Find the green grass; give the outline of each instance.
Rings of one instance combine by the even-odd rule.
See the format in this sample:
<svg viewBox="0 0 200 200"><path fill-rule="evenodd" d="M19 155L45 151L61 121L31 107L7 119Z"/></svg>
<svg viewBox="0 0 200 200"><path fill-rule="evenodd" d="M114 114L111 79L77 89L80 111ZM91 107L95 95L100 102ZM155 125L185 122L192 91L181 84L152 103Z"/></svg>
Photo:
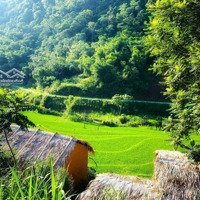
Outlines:
<svg viewBox="0 0 200 200"><path fill-rule="evenodd" d="M84 125L83 123L73 122L63 117L39 114L35 112L24 112L25 115L37 125L40 129L52 132L56 132L60 133L64 135L73 136L80 139L88 141L91 144L95 151L95 155L90 157L89 165L93 167L97 170L97 173L110 172L129 175L136 175L149 177L152 176L153 170L153 164L154 154L155 150L162 149L172 149L170 142L168 140L170 136L169 134L162 131L159 131L154 128L144 127L139 127L135 128L129 127L114 127L100 126L89 124ZM93 160L94 159L97 164L97 167Z"/></svg>
<svg viewBox="0 0 200 200"><path fill-rule="evenodd" d="M70 197L71 191L71 187L63 187L67 184L65 184L66 173L62 172L55 174L53 168L52 161L51 164L46 165L36 166L30 167L22 171L15 166L14 168L10 168L10 172L0 178L0 200L24 200L28 199L47 200L51 199L52 200L61 200L65 199L67 200L71 199ZM64 189L66 193L63 193Z"/></svg>

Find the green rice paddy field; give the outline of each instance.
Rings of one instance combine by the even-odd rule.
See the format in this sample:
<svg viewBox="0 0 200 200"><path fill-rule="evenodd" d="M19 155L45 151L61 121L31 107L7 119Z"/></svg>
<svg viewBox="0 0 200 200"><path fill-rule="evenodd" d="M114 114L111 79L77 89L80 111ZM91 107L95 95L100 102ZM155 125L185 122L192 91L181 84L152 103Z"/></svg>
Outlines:
<svg viewBox="0 0 200 200"><path fill-rule="evenodd" d="M95 168L98 173L108 172L112 172L121 174L143 176L148 177L152 176L153 172L153 164L154 154L155 150L162 149L172 149L172 147L168 139L169 139L170 135L162 131L156 130L155 128L143 127L115 127L99 126L90 124L86 124L84 128L84 123L73 122L63 117L39 114L35 112L24 112L24 114L28 116L41 130L45 130L51 132L57 132L64 135L73 136L80 139L88 141L95 150L95 155L90 157L89 165ZM95 161L97 164L96 166Z"/></svg>

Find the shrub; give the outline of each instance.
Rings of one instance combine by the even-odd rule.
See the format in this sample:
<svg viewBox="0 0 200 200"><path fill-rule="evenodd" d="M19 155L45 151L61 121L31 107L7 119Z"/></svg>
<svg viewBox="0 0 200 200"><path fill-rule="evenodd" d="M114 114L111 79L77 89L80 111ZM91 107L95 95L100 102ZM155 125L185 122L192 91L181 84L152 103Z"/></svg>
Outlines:
<svg viewBox="0 0 200 200"><path fill-rule="evenodd" d="M37 106L36 109L38 112L38 113L45 114L53 115L57 116L61 116L61 113L50 109L48 109L42 106Z"/></svg>
<svg viewBox="0 0 200 200"><path fill-rule="evenodd" d="M111 121L103 121L102 124L103 125L111 127L117 127L118 126L115 122Z"/></svg>
<svg viewBox="0 0 200 200"><path fill-rule="evenodd" d="M73 110L73 108L80 99L80 97L75 97L71 95L69 97L68 95L68 99L67 97L65 101L66 107L66 114L68 115L72 114Z"/></svg>
<svg viewBox="0 0 200 200"><path fill-rule="evenodd" d="M69 119L75 122L92 122L92 120L91 120L87 117L88 116L82 113L76 113L71 115L70 114Z"/></svg>
<svg viewBox="0 0 200 200"><path fill-rule="evenodd" d="M40 94L35 94L29 93L28 96L28 100L31 104L36 105L40 105L41 101L41 99L44 97Z"/></svg>
<svg viewBox="0 0 200 200"><path fill-rule="evenodd" d="M56 88L53 89L55 90L51 90L52 95L53 94L60 95L68 96L69 95L79 96L83 96L84 94L84 92L81 87L75 84L71 85L73 84L62 84Z"/></svg>
<svg viewBox="0 0 200 200"><path fill-rule="evenodd" d="M50 87L46 87L45 89L48 93L53 94L55 94L58 89L60 86L60 82L61 81L58 80L54 81Z"/></svg>
<svg viewBox="0 0 200 200"><path fill-rule="evenodd" d="M116 113L117 109L118 108L114 105L113 105L111 101L98 99L90 99L78 97L74 97L70 96L67 98L66 105L66 106L68 110L70 106L71 111L74 112L86 112L84 113L93 112L102 112L106 113L107 112Z"/></svg>
<svg viewBox="0 0 200 200"><path fill-rule="evenodd" d="M124 109L128 106L131 100L133 100L133 97L130 96L126 94L122 95L117 94L113 96L112 99L113 104L117 106L119 109L119 114L121 114L123 110Z"/></svg>
<svg viewBox="0 0 200 200"><path fill-rule="evenodd" d="M149 124L147 119L143 118L142 118L139 124L139 125L144 126L148 126Z"/></svg>
<svg viewBox="0 0 200 200"><path fill-rule="evenodd" d="M125 124L131 120L129 119L128 118L128 117L124 115L122 115L119 120L120 120L121 124Z"/></svg>
<svg viewBox="0 0 200 200"><path fill-rule="evenodd" d="M160 125L160 121L157 119L158 120L152 119L148 119L148 126L155 126L155 127L160 129L161 127L162 129L162 121Z"/></svg>
<svg viewBox="0 0 200 200"><path fill-rule="evenodd" d="M64 112L66 107L65 104L66 97L62 97L50 95L47 95L43 96L43 98L40 104L41 105L48 109L49 109L60 112Z"/></svg>
<svg viewBox="0 0 200 200"><path fill-rule="evenodd" d="M139 123L134 121L130 121L127 125L131 127L138 127L139 125Z"/></svg>

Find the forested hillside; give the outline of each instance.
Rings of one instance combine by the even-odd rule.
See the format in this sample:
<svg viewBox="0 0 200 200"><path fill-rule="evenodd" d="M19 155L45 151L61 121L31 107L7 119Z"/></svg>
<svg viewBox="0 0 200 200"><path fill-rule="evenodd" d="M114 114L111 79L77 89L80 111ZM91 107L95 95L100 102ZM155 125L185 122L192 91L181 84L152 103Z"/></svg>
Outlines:
<svg viewBox="0 0 200 200"><path fill-rule="evenodd" d="M115 94L128 94L138 99L156 99L161 98L158 80L149 69L153 61L144 50L143 39L145 26L145 22L148 21L148 14L146 10L146 6L147 0L0 0L0 69L6 70L15 68L22 70L26 73L26 78L25 83L30 86L51 87L51 92L53 93L66 95L70 93L81 96L111 97Z"/></svg>

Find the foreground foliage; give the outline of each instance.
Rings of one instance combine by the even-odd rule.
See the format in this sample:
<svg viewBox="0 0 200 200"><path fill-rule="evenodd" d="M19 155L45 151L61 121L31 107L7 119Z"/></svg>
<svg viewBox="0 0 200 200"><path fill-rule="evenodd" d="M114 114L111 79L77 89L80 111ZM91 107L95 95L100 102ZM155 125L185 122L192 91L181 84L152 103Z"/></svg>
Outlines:
<svg viewBox="0 0 200 200"><path fill-rule="evenodd" d="M200 65L199 67L200 59L200 33L199 35L200 27L198 19L200 15L200 1L196 0L159 0L154 3L148 5L148 9L152 16L149 26L146 42L152 55L157 58L153 66L154 71L158 74L164 76L164 82L167 88L165 93L170 99L173 102L171 110L171 114L169 118L169 122L166 128L173 133L174 143L175 147L180 146L192 152L191 155L195 160L200 161L200 146L191 140L190 145L184 143L184 139L190 139L190 134L193 132L200 133L200 78Z"/></svg>
<svg viewBox="0 0 200 200"><path fill-rule="evenodd" d="M48 199L57 200L65 200L70 199L70 197L72 190L71 184L68 180L66 172L60 170L55 173L51 162L45 163L36 164L23 170L22 170L20 166L16 165L11 165L13 164L8 160L12 160L9 154L5 154L5 151L1 151L0 158L1 164L1 168L5 173L0 175L0 200L7 200L11 199L16 200L20 199L23 200L29 199L40 200L50 200ZM9 163L12 164L8 167L8 163ZM7 160L4 160L6 156Z"/></svg>
<svg viewBox="0 0 200 200"><path fill-rule="evenodd" d="M7 135L11 131L11 125L14 123L18 125L23 129L27 129L29 125L30 126L34 126L34 123L30 121L27 117L22 114L21 112L26 110L29 108L28 104L25 100L25 98L24 93L17 92L6 89L0 88L0 137L2 137L2 133L3 134L7 144L12 154L13 158L16 162L14 153L10 145Z"/></svg>

